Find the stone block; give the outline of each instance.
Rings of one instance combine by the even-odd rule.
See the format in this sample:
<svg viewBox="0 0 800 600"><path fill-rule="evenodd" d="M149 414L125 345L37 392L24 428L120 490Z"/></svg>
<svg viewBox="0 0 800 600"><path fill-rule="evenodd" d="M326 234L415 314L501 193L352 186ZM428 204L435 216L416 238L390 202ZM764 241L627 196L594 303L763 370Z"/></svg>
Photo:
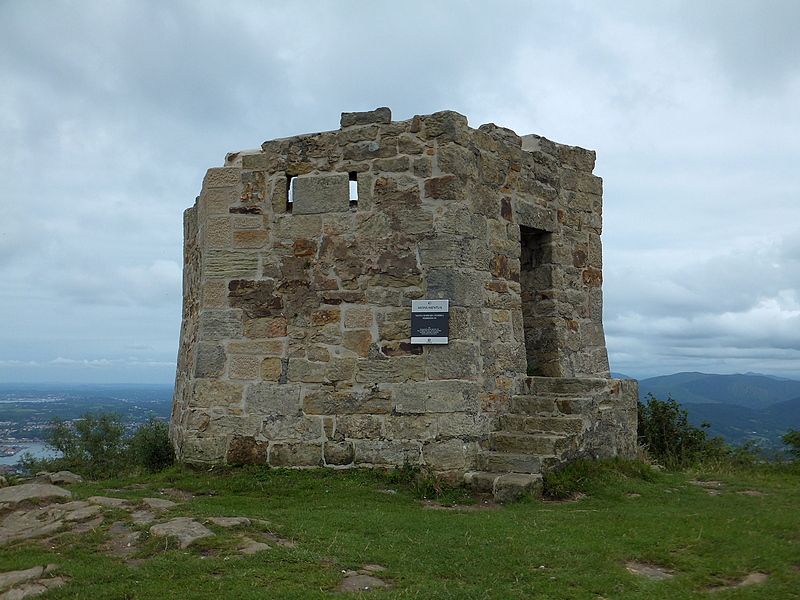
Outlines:
<svg viewBox="0 0 800 600"><path fill-rule="evenodd" d="M206 277L215 278L251 278L257 276L259 259L257 254L239 251L217 250L209 250L203 254L203 270Z"/></svg>
<svg viewBox="0 0 800 600"><path fill-rule="evenodd" d="M256 229L250 230L233 231L233 244L234 248L249 249L255 249L264 247L267 243L269 236L269 232L264 230Z"/></svg>
<svg viewBox="0 0 800 600"><path fill-rule="evenodd" d="M367 357L370 351L370 347L372 340L372 335L370 331L366 329L362 329L358 330L347 330L343 333L342 340L343 347L355 353L360 357Z"/></svg>
<svg viewBox="0 0 800 600"><path fill-rule="evenodd" d="M355 378L358 383L386 383L424 380L425 374L425 364L423 356L404 356L390 358L385 360L367 359L360 359L357 364Z"/></svg>
<svg viewBox="0 0 800 600"><path fill-rule="evenodd" d="M224 167L220 168L212 168L207 170L203 183L203 188L216 188L234 186L239 183L241 170L235 167Z"/></svg>
<svg viewBox="0 0 800 600"><path fill-rule="evenodd" d="M239 380L255 380L259 379L261 372L261 365L262 361L260 357L247 355L231 355L229 364L228 373L230 379Z"/></svg>
<svg viewBox="0 0 800 600"><path fill-rule="evenodd" d="M322 421L319 417L314 417L302 415L298 416L273 416L264 417L261 432L263 436L271 441L309 441L318 440L323 436Z"/></svg>
<svg viewBox="0 0 800 600"><path fill-rule="evenodd" d="M268 458L268 443L256 440L253 436L246 436L234 435L228 447L226 459L227 464L234 465L266 465Z"/></svg>
<svg viewBox="0 0 800 600"><path fill-rule="evenodd" d="M316 326L321 326L333 323L338 323L341 315L341 310L338 308L327 308L314 311L311 315L312 324Z"/></svg>
<svg viewBox="0 0 800 600"><path fill-rule="evenodd" d="M327 441L324 444L324 457L326 465L337 466L342 466L351 464L354 459L354 447L352 442L346 441L339 442Z"/></svg>
<svg viewBox="0 0 800 600"><path fill-rule="evenodd" d="M342 392L331 390L319 390L307 394L303 401L303 409L306 414L335 415L352 414L387 414L391 412L392 408L391 394L384 392Z"/></svg>
<svg viewBox="0 0 800 600"><path fill-rule="evenodd" d="M268 357L263 360L261 364L261 378L266 381L280 381L283 371L283 360L278 357Z"/></svg>
<svg viewBox="0 0 800 600"><path fill-rule="evenodd" d="M268 356L281 356L284 348L284 341L276 339L274 340L231 342L228 345L228 351L232 354L244 354Z"/></svg>
<svg viewBox="0 0 800 600"><path fill-rule="evenodd" d="M381 416L370 414L341 414L336 419L336 434L349 439L379 439L383 437L383 420Z"/></svg>
<svg viewBox="0 0 800 600"><path fill-rule="evenodd" d="M206 378L217 377L223 374L225 366L226 358L224 350L220 345L202 342L199 342L196 347L195 364L194 376L197 378Z"/></svg>
<svg viewBox="0 0 800 600"><path fill-rule="evenodd" d="M438 435L437 417L433 415L422 414L418 415L388 415L385 422L386 436L389 439L404 440L426 440L434 438Z"/></svg>
<svg viewBox="0 0 800 600"><path fill-rule="evenodd" d="M453 340L448 345L430 346L428 350L427 374L430 379L475 379L480 371L480 357L479 346L468 341Z"/></svg>
<svg viewBox="0 0 800 600"><path fill-rule="evenodd" d="M246 320L244 324L244 335L249 338L253 339L266 338L277 338L287 336L288 323L285 317L260 317Z"/></svg>
<svg viewBox="0 0 800 600"><path fill-rule="evenodd" d="M234 310L204 310L200 316L200 339L206 341L228 339L241 337L243 329L241 317L241 312Z"/></svg>
<svg viewBox="0 0 800 600"><path fill-rule="evenodd" d="M410 321L404 322L380 323L378 327L379 341L405 340L410 339L411 329Z"/></svg>
<svg viewBox="0 0 800 600"><path fill-rule="evenodd" d="M470 136L467 118L459 113L452 111L440 111L423 118L424 136L429 139L434 138L439 138L439 142L452 141L464 145L468 143Z"/></svg>
<svg viewBox="0 0 800 600"><path fill-rule="evenodd" d="M245 396L245 408L249 414L266 416L275 415L288 416L299 415L301 411L301 386L298 384L266 382L249 383Z"/></svg>
<svg viewBox="0 0 800 600"><path fill-rule="evenodd" d="M494 481L494 488L493 493L495 501L502 503L507 503L514 502L526 497L530 497L538 499L542 498L543 486L543 479L541 474L508 473L500 476Z"/></svg>
<svg viewBox="0 0 800 600"><path fill-rule="evenodd" d="M194 407L228 407L241 405L244 387L241 383L231 382L208 378L195 379L190 405Z"/></svg>
<svg viewBox="0 0 800 600"><path fill-rule="evenodd" d="M398 383L392 387L395 409L398 414L411 413L434 413L465 412L476 413L479 405L478 398L478 385L474 382L451 380L431 381L408 383Z"/></svg>
<svg viewBox="0 0 800 600"><path fill-rule="evenodd" d="M274 467L318 467L324 465L322 453L322 442L312 443L308 442L286 443L273 443L270 448L269 457L269 464Z"/></svg>
<svg viewBox="0 0 800 600"><path fill-rule="evenodd" d="M219 309L227 307L227 285L225 280L219 279L215 280L211 279L204 282L201 289L202 304L205 309Z"/></svg>
<svg viewBox="0 0 800 600"><path fill-rule="evenodd" d="M200 194L198 206L203 219L207 218L214 215L225 215L229 214L229 204L232 198L232 194L230 190L220 189L206 189Z"/></svg>
<svg viewBox="0 0 800 600"><path fill-rule="evenodd" d="M532 202L526 202L522 200L517 200L514 204L514 221L520 225L531 228L551 232L556 232L558 227L557 216L556 210L540 206Z"/></svg>
<svg viewBox="0 0 800 600"><path fill-rule="evenodd" d="M490 431L493 418L490 414L478 413L450 412L452 413L443 413L438 416L438 435L443 438L449 438L453 437L468 440L477 440L485 437L488 431Z"/></svg>
<svg viewBox="0 0 800 600"><path fill-rule="evenodd" d="M415 465L420 464L421 456L421 442L390 440L356 440L354 444L354 463L361 465L374 465L401 466L405 464Z"/></svg>
<svg viewBox="0 0 800 600"><path fill-rule="evenodd" d="M277 240L284 240L289 242L293 242L298 239L314 239L322 234L323 226L323 221L321 215L315 214L299 214L293 213L279 218L273 230L273 234ZM349 182L348 184L348 197L349 195Z"/></svg>
<svg viewBox="0 0 800 600"><path fill-rule="evenodd" d="M227 451L227 438L224 436L209 436L192 432L187 432L179 449L178 454L179 460L191 464L220 464L224 461Z"/></svg>
<svg viewBox="0 0 800 600"><path fill-rule="evenodd" d="M360 125L367 125L375 123L380 124L389 124L391 121L391 110L387 107L382 107L372 111L360 112L342 112L340 123L341 128L350 127Z"/></svg>
<svg viewBox="0 0 800 600"><path fill-rule="evenodd" d="M327 362L315 362L300 358L290 358L288 366L288 381L298 382L317 383L352 380L356 365L356 358L344 357L342 358L333 358Z"/></svg>
<svg viewBox="0 0 800 600"><path fill-rule="evenodd" d="M203 228L203 243L205 247L218 249L223 248L230 248L231 244L232 229L229 216L217 217L209 218Z"/></svg>
<svg viewBox="0 0 800 600"><path fill-rule="evenodd" d="M429 272L426 283L427 291L427 297L431 299L450 299L451 306L472 307L481 307L484 302L484 293L485 283L491 278L489 273L479 272L462 272L447 268L434 268Z"/></svg>
<svg viewBox="0 0 800 600"><path fill-rule="evenodd" d="M295 177L292 182L293 198L292 213L296 215L329 213L334 212L345 212L349 210L349 178L347 173L333 173L321 175L313 174Z"/></svg>
<svg viewBox="0 0 800 600"><path fill-rule="evenodd" d="M470 454L474 454L474 449L471 449L471 444L456 439L444 441L432 441L426 442L422 452L423 463L435 470L454 470L459 469L464 470L468 465Z"/></svg>

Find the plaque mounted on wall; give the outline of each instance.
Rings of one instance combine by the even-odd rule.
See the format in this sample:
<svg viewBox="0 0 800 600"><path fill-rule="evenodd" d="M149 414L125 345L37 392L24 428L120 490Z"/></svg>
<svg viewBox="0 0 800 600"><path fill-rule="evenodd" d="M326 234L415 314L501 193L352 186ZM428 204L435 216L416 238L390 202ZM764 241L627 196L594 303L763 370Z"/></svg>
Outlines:
<svg viewBox="0 0 800 600"><path fill-rule="evenodd" d="M411 344L448 344L449 336L449 300L412 300Z"/></svg>

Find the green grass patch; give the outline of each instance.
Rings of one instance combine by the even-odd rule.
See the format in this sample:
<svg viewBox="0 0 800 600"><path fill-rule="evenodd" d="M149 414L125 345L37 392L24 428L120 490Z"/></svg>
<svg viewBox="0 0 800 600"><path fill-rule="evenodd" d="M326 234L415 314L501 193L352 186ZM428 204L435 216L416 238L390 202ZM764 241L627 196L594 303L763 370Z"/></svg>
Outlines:
<svg viewBox="0 0 800 600"><path fill-rule="evenodd" d="M192 516L202 522L209 516L243 516L268 523L229 529L207 524L217 534L181 550L176 542L148 535L149 526L131 527L143 532L136 567L125 566L123 558L105 555L97 549L104 535L62 534L45 543L40 538L6 545L0 552L0 571L27 568L36 564L59 563L70 585L48 592L47 598L97 598L127 600L160 597L190 599L299 599L328 598L342 580L343 572L376 563L386 568L377 575L391 584L391 589L370 591L375 598L410 599L509 599L558 598L564 600L709 598L708 588L728 585L755 571L770 574L765 583L717 592L712 598L796 599L800 583L800 478L791 468L768 467L733 474L705 471L657 473L642 463L615 461L607 463L579 463L548 480L548 490L582 494L579 501L519 503L495 510L481 510L481 503L455 509L429 510L418 498L427 485L417 472L286 470L257 468L194 470L174 468L160 474L71 486L75 498L103 495L129 498L133 502L177 489L192 495L170 511L169 516ZM236 550L241 536L271 535L294 542L294 547L276 545L249 557ZM628 560L657 565L672 571L674 577L656 582L625 570ZM125 512L114 512L100 527L106 530L114 519L124 520Z"/></svg>

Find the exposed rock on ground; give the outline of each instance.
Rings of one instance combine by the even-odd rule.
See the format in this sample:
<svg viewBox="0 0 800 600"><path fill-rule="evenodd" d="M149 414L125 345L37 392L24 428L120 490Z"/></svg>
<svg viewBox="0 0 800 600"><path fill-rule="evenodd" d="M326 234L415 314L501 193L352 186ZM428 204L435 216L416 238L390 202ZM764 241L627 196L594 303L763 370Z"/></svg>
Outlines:
<svg viewBox="0 0 800 600"><path fill-rule="evenodd" d="M85 500L68 500L73 496L70 491L43 481L50 480L50 474L40 474L35 481L0 489L0 548L40 536L56 536L46 539L53 540L62 533L80 533L103 530L106 517L113 516L118 517L121 510L129 513L131 519L128 523L118 520L105 527L105 541L100 544L99 550L108 555L123 558L128 566L134 567L146 560L133 557L140 549L138 545L144 531L135 528L151 525L147 531L152 535L176 538L183 550L197 540L217 535L192 517L169 517L168 512L180 504L163 498L145 498L139 503L127 499L109 496L93 496ZM68 580L63 577L49 575L58 565L34 565L27 569L0 573L0 600L14 600L39 595L50 589L67 584ZM292 547L295 543L264 530L270 522L240 517L208 517L208 522L219 527L249 529L240 535L241 540L237 547L243 557L276 547ZM192 498L191 494L176 490L164 491L176 499ZM69 483L80 481L63 473L53 479Z"/></svg>

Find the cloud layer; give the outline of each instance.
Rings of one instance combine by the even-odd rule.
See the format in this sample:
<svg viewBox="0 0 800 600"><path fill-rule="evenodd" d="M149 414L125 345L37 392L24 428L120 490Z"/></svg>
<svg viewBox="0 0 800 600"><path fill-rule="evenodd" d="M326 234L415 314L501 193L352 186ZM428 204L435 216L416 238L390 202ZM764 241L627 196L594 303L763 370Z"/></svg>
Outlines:
<svg viewBox="0 0 800 600"><path fill-rule="evenodd" d="M800 201L800 37L794 33L800 6L791 1L616 3L572 2L314 2L290 3L119 0L99 3L0 3L0 255L0 315L0 380L168 381L173 377L180 322L182 211L193 203L206 168L221 165L226 152L256 147L266 139L337 128L339 112L391 106L397 120L449 108L466 114L474 127L488 121L599 151L596 172L605 180L605 318L612 369L640 377L690 369L721 372L756 371L800 378Z"/></svg>

